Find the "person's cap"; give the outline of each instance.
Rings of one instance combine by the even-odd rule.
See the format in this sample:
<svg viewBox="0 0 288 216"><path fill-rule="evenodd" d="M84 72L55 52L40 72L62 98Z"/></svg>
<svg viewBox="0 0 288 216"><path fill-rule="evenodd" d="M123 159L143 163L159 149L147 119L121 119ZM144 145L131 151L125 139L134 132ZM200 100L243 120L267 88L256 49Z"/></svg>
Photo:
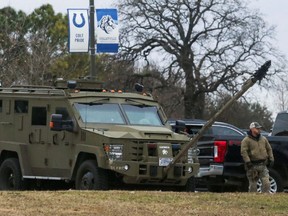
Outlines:
<svg viewBox="0 0 288 216"><path fill-rule="evenodd" d="M250 125L250 129L255 128L262 128L262 126L257 122L252 122Z"/></svg>

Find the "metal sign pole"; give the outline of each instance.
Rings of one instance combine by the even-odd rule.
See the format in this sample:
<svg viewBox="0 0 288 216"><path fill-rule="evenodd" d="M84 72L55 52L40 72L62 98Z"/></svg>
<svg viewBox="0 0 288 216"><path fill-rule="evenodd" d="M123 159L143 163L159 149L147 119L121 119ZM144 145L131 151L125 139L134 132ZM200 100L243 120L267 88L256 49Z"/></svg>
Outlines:
<svg viewBox="0 0 288 216"><path fill-rule="evenodd" d="M96 67L95 62L96 58L95 51L95 11L94 0L90 0L90 17L89 21L90 27L90 33L89 31L90 37L90 75L91 79L95 79L96 77Z"/></svg>

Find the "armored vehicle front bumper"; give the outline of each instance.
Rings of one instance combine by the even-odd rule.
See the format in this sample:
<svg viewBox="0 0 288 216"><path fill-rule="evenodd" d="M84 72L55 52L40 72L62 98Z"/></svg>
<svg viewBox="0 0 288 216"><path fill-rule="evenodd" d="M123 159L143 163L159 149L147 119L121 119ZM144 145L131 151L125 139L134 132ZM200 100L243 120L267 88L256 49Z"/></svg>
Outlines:
<svg viewBox="0 0 288 216"><path fill-rule="evenodd" d="M168 171L167 176L165 176L164 171L165 166L159 165L159 163L155 163L151 162L143 163L127 161L116 161L110 163L110 169L114 171L123 175L123 182L131 184L153 184L184 185L188 178L192 177L197 175L199 168L199 163L187 164L189 163L181 164L177 164Z"/></svg>

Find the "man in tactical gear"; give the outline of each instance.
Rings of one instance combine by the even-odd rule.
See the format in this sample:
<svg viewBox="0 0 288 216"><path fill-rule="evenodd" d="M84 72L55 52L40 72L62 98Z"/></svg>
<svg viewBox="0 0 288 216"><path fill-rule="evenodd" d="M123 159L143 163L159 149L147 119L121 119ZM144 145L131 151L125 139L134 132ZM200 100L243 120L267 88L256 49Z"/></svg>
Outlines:
<svg viewBox="0 0 288 216"><path fill-rule="evenodd" d="M257 192L257 182L260 178L262 182L262 192L269 193L270 188L269 173L267 166L272 167L274 163L274 159L272 149L266 137L262 136L260 132L262 127L258 122L252 122L250 125L250 129L247 133L247 136L242 140L241 145L241 154L243 159L245 163L246 174L249 182L249 192Z"/></svg>

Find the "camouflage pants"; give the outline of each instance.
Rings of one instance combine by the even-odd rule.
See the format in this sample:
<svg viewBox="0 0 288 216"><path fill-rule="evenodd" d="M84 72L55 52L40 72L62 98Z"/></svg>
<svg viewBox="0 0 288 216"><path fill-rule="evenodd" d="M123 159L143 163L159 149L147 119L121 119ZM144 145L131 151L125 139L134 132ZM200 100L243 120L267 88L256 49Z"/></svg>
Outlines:
<svg viewBox="0 0 288 216"><path fill-rule="evenodd" d="M248 172L246 172L249 183L249 192L257 192L257 183L260 178L262 182L262 192L267 193L269 193L270 189L269 172L265 164L260 164L258 165L252 165L254 166L246 171Z"/></svg>

